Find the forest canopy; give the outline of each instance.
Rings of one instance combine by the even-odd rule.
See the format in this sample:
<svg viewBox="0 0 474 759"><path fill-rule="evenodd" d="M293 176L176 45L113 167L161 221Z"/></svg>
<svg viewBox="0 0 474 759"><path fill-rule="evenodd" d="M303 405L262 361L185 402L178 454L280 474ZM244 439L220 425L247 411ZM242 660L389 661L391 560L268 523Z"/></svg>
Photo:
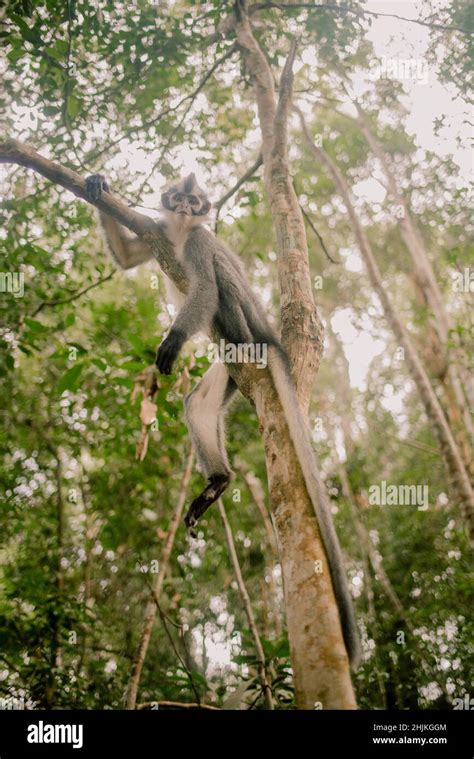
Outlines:
<svg viewBox="0 0 474 759"><path fill-rule="evenodd" d="M1 135L0 325L2 545L0 551L0 702L12 708L112 709L190 706L221 709L325 708L315 675L310 684L301 663L318 660L322 621L299 609L285 556L304 561L283 538L281 511L275 508L277 470L269 465L269 437L262 443L262 415L240 394L227 416L227 444L236 479L200 522L196 539L187 533L182 516L203 485L183 419L183 399L213 361L209 337L199 336L187 343L170 376L156 375L149 369L174 317L156 260L123 273L106 250L96 210L75 185L41 172L21 151L32 151L74 176L103 173L120 203L121 219L159 218L161 191L166 182L194 172L214 204L209 226L237 254L301 377L300 399L307 412L318 468L342 547L362 644L362 664L352 678L356 704L363 709L462 709L472 669L472 566L469 546L474 524L473 464L473 250L467 143L470 95L467 79L474 10L467 0L409 3L333 3L135 2L19 0L0 10ZM329 708L351 707L346 682ZM315 541L308 556L318 556L319 535L313 514ZM307 624L317 630L312 639L296 635Z"/></svg>

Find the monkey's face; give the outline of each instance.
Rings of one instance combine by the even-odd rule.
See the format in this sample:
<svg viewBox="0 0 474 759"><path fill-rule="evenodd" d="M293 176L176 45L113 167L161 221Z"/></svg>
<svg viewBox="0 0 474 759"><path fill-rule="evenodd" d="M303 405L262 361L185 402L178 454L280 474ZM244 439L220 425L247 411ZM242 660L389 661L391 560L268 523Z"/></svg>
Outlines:
<svg viewBox="0 0 474 759"><path fill-rule="evenodd" d="M191 217L201 217L207 215L211 206L204 191L199 186L196 181L194 173L170 186L161 196L161 201L164 209L174 214Z"/></svg>

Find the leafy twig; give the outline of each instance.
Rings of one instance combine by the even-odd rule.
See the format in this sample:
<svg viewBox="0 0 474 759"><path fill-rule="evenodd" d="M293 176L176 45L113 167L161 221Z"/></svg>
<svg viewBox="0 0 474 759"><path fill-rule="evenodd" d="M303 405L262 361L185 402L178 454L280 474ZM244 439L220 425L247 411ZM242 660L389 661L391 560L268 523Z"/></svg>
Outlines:
<svg viewBox="0 0 474 759"><path fill-rule="evenodd" d="M34 317L45 307L49 307L66 304L76 300L89 291L99 286L113 277L116 271L114 270L104 277L82 289L74 293L70 296L66 298L55 299L50 301L42 301L31 314L30 318Z"/></svg>
<svg viewBox="0 0 474 759"><path fill-rule="evenodd" d="M224 54L217 59L211 67L201 79L195 90L184 97L174 106L171 106L162 111L156 116L138 126L133 126L123 132L121 136L113 140L100 150L86 156L86 161L90 163L94 161L104 153L116 145L122 140L135 132L146 129L156 124L165 116L178 110L186 102L190 99L190 103L185 112L179 124L180 126L198 95L219 66L232 56L236 49L235 44L226 50ZM176 130L179 126L173 130L172 135L173 137Z"/></svg>

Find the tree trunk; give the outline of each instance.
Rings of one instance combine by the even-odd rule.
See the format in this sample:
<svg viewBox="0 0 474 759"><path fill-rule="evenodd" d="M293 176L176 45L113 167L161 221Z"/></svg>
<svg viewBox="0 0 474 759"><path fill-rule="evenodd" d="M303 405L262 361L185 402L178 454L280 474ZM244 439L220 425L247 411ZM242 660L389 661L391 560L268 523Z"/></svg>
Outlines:
<svg viewBox="0 0 474 759"><path fill-rule="evenodd" d="M274 391L270 392L266 382L256 382L252 394L260 422L264 443L271 501L280 547L288 631L297 704L301 708L354 709L356 705L334 592L329 574L315 571L321 562L328 566L315 514L288 431L279 399ZM292 69L296 47L294 42L280 79L280 96L277 104L273 75L266 58L252 31L244 2L237 2L235 31L242 54L253 81L261 132L265 184L276 233L281 311L281 338L291 362L293 376L302 408L307 413L311 391L323 348L323 330L313 299L304 221L289 172L287 122L292 92ZM319 481L319 496L329 510L323 485Z"/></svg>

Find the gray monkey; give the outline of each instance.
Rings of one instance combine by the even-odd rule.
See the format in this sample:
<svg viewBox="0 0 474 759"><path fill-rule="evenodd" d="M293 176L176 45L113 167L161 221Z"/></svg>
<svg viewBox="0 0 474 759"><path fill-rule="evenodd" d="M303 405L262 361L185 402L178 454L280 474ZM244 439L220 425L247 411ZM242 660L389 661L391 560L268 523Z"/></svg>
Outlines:
<svg viewBox="0 0 474 759"><path fill-rule="evenodd" d="M184 296L167 280L168 295L179 311L168 334L157 350L156 364L160 373L169 374L184 343L200 331L209 334L213 329L230 345L259 344L267 346L268 366L283 409L291 437L317 518L327 557L340 616L345 643L353 669L357 668L360 656L360 643L341 550L330 512L324 487L316 468L307 424L299 405L286 354L270 325L260 302L251 289L240 261L220 240L203 225L211 206L204 190L198 186L194 173L166 187L161 197L163 216L162 229L174 246L176 256L185 269L189 284L188 294ZM185 518L185 522L192 535L199 519L227 488L233 476L224 446L224 417L226 408L238 388L223 363L214 363L185 400L185 418L194 448L207 484L203 491L191 504ZM118 265L126 270L153 258L149 246L101 211L100 218L110 250ZM86 191L93 201L110 188L103 176L99 174L86 179Z"/></svg>

